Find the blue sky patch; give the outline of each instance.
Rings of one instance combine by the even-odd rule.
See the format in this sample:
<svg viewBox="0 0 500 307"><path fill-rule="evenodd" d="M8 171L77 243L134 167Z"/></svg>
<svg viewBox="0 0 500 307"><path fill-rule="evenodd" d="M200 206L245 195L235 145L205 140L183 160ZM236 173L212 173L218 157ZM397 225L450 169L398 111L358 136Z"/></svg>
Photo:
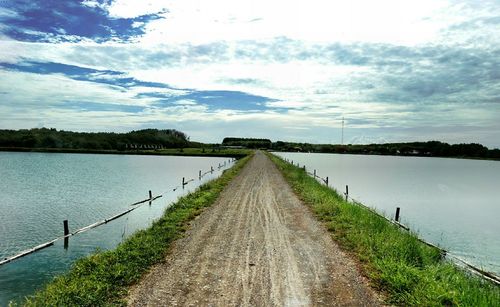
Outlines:
<svg viewBox="0 0 500 307"><path fill-rule="evenodd" d="M5 27L3 34L20 41L41 42L46 42L56 38L60 41L74 41L75 37L91 39L98 42L107 41L111 39L129 40L145 33L145 25L150 21L163 18L160 14L150 14L132 18L111 18L104 9L97 6L91 7L83 5L82 1L68 0L14 0L3 6L17 13L17 15L4 16L0 21ZM102 3L110 1L99 1Z"/></svg>
<svg viewBox="0 0 500 307"><path fill-rule="evenodd" d="M39 74L62 74L72 79L80 81L87 81L117 86L128 89L137 86L157 88L174 89L163 83L151 82L138 80L132 77L128 77L125 73L111 70L99 70L71 65L51 62L41 62L27 61L19 64L3 63L0 62L0 67L9 70Z"/></svg>
<svg viewBox="0 0 500 307"><path fill-rule="evenodd" d="M119 87L124 91L128 90L135 87L144 87L154 89L165 89L180 90L189 92L178 95L170 93L164 93L156 91L139 93L134 97L135 99L152 98L156 100L153 104L155 106L164 107L169 106L177 102L185 100L193 101L199 104L207 106L211 111L218 110L261 111L269 110L265 103L279 100L261 96L255 95L239 91L230 91L226 90L210 91L186 89L177 89L163 83L143 81L128 76L122 72L111 70L99 70L71 65L51 62L38 62L28 61L17 64L5 63L0 63L0 68L8 70L44 75L55 74L62 74L74 80L91 82ZM91 111L111 111L140 112L145 108L143 107L85 102L67 102L64 107L75 108Z"/></svg>
<svg viewBox="0 0 500 307"><path fill-rule="evenodd" d="M173 97L169 97L166 95L158 101L160 105L165 105L184 100L190 100L195 101L199 104L206 105L211 110L219 110L223 109L245 111L262 111L270 109L266 106L266 102L278 101L267 97L254 95L238 91L228 91L220 90L218 91L193 91L187 94ZM160 98L161 94L159 93L150 93L157 98ZM148 92L142 95L149 95Z"/></svg>
<svg viewBox="0 0 500 307"><path fill-rule="evenodd" d="M118 76L124 74L116 71L108 70L97 70L89 68L82 67L51 62L42 62L28 61L18 64L4 63L0 63L0 67L12 70L40 74L54 74L61 73L71 78L80 80L80 78L98 73L102 75L114 75Z"/></svg>

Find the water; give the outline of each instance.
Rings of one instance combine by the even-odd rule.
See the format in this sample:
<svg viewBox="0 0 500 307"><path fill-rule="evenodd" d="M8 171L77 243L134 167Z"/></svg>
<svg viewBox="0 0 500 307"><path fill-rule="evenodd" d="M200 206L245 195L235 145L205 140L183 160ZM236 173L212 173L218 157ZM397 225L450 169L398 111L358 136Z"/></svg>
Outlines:
<svg viewBox="0 0 500 307"><path fill-rule="evenodd" d="M58 241L55 245L7 264L0 267L0 306L6 306L9 300L18 300L40 288L55 276L66 271L74 261L99 249L103 250L113 248L125 238L138 229L145 228L154 220L160 217L167 206L180 196L194 189L200 184L221 175L216 166L225 162L229 168L228 158L198 157L151 156L116 155L20 153L0 152L0 259L13 255L21 251L63 235L62 220L69 220L70 232L112 216L129 208L131 203L148 198L148 191L152 190L154 196L169 191L163 197L157 200L150 206L146 204L131 213L109 223L70 238L68 249L64 249L63 242ZM197 179L188 184L185 189L172 190L181 184L183 177ZM215 170L213 174L209 174L199 181L198 170L209 171L212 165Z"/></svg>
<svg viewBox="0 0 500 307"><path fill-rule="evenodd" d="M309 172L317 171L317 175L324 178L328 175L330 186L343 193L347 184L349 188L349 196L373 208L389 217L393 217L396 207L400 207L402 223L409 225L411 229L417 231L419 236L430 242L437 244L459 257L489 271L500 274L500 193L499 185L500 179L500 161L491 161L417 157L409 157L300 153L275 153L280 156L306 166Z"/></svg>

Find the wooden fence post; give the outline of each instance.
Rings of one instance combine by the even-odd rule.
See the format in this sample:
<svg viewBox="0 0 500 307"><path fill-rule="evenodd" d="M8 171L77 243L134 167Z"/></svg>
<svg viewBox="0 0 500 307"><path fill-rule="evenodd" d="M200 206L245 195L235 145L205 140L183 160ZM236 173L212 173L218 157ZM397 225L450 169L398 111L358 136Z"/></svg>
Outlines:
<svg viewBox="0 0 500 307"><path fill-rule="evenodd" d="M398 222L399 222L400 214L400 207L398 207L396 208L395 221Z"/></svg>
<svg viewBox="0 0 500 307"><path fill-rule="evenodd" d="M316 178L316 169L314 169L314 178Z"/></svg>
<svg viewBox="0 0 500 307"><path fill-rule="evenodd" d="M203 171L199 170L199 180L201 180L202 176L202 172Z"/></svg>
<svg viewBox="0 0 500 307"><path fill-rule="evenodd" d="M325 182L326 184L326 186L328 186L329 179L327 175Z"/></svg>
<svg viewBox="0 0 500 307"><path fill-rule="evenodd" d="M183 177L182 180L182 186L184 189L185 184L186 185L185 181L185 177Z"/></svg>
<svg viewBox="0 0 500 307"><path fill-rule="evenodd" d="M347 184L346 186L346 190L345 195L346 203L348 201L349 193L349 189Z"/></svg>
<svg viewBox="0 0 500 307"><path fill-rule="evenodd" d="M69 229L68 220L64 220L63 222L64 230L64 249L67 249L69 241L67 236L69 235Z"/></svg>
<svg viewBox="0 0 500 307"><path fill-rule="evenodd" d="M149 199L152 199L152 192L153 191L149 190Z"/></svg>
<svg viewBox="0 0 500 307"><path fill-rule="evenodd" d="M67 236L69 233L69 229L68 220L64 220L63 222L64 230L64 236Z"/></svg>

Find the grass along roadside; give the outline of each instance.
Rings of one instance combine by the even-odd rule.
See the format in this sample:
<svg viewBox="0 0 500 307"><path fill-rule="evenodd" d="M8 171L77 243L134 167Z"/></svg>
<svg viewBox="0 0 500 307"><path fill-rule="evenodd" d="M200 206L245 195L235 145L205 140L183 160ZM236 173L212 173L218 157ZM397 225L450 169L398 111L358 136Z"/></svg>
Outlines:
<svg viewBox="0 0 500 307"><path fill-rule="evenodd" d="M439 251L420 242L414 233L405 232L364 208L348 203L333 190L319 183L303 170L287 163L272 154L271 158L281 171L296 193L325 225L331 233L336 242L359 259L364 274L370 279L373 286L386 294L388 303L403 306L500 306L500 287L466 272L442 258Z"/></svg>
<svg viewBox="0 0 500 307"><path fill-rule="evenodd" d="M97 253L81 259L74 264L68 273L57 277L42 290L27 298L24 304L28 306L91 306L114 305L125 305L123 298L127 291L129 286L137 282L150 267L163 259L171 243L182 235L188 227L188 222L213 203L230 180L235 177L250 158L249 156L238 161L231 169L224 172L220 177L201 186L194 192L183 197L167 209L162 217L153 223L151 227L137 232L127 239L113 250Z"/></svg>

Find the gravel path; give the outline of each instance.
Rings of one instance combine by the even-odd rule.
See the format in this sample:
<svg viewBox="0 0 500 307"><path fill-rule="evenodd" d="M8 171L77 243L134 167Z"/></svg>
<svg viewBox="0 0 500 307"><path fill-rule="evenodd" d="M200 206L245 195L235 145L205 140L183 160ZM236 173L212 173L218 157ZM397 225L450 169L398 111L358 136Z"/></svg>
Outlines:
<svg viewBox="0 0 500 307"><path fill-rule="evenodd" d="M224 190L215 204L194 220L186 236L176 242L164 262L154 267L130 292L128 303L133 306L379 306L380 301L357 271L355 263L338 248L328 233L296 196L276 167L265 154L258 152L240 173Z"/></svg>

